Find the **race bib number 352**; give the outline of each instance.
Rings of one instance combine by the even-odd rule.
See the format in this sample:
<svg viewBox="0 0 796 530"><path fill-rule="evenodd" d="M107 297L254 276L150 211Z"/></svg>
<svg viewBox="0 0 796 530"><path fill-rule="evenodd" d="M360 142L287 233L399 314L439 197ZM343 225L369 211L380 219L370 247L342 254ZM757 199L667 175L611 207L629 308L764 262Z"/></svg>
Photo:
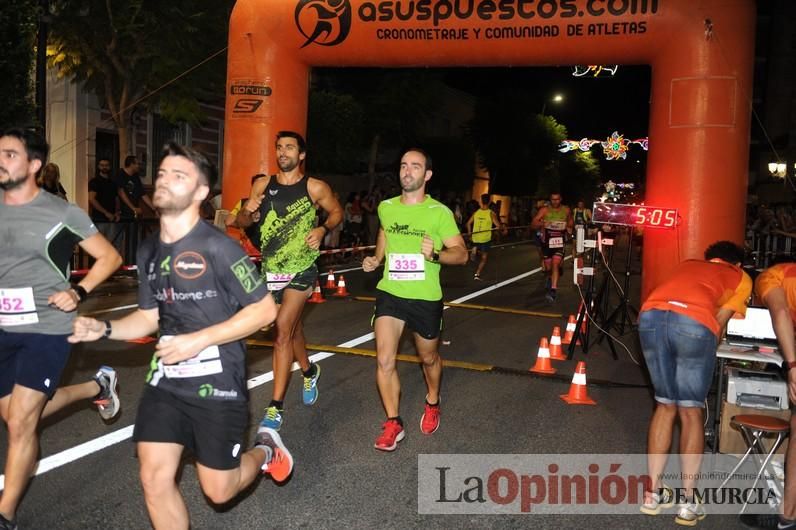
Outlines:
<svg viewBox="0 0 796 530"><path fill-rule="evenodd" d="M8 289L0 289L0 326L16 326L21 325L34 324L39 322L38 315L36 310L32 287Z"/></svg>
<svg viewBox="0 0 796 530"><path fill-rule="evenodd" d="M425 260L423 254L418 253L416 254L389 254L388 261L388 276L390 280L401 281L421 281L425 279Z"/></svg>

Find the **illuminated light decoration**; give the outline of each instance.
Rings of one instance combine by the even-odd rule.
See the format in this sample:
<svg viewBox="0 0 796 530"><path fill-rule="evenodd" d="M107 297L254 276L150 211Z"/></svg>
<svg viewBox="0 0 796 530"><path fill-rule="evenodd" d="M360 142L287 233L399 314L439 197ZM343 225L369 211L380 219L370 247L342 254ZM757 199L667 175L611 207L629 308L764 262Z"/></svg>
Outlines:
<svg viewBox="0 0 796 530"><path fill-rule="evenodd" d="M631 140L627 140L615 130L611 136L604 141L594 139L584 138L580 140L572 140L568 139L561 142L558 147L558 152L565 153L578 150L584 152L589 151L595 144L601 144L607 160L611 160L626 159L626 153L630 145L636 144L646 151L648 151L648 137Z"/></svg>
<svg viewBox="0 0 796 530"><path fill-rule="evenodd" d="M594 202L592 210L592 221L597 224L612 224L626 226L637 226L651 228L674 229L679 223L680 218L676 208L656 207L644 205L633 205L603 202Z"/></svg>
<svg viewBox="0 0 796 530"><path fill-rule="evenodd" d="M609 180L609 181L600 185L611 191L612 191L616 188L625 189L635 189L635 183L615 183Z"/></svg>
<svg viewBox="0 0 796 530"><path fill-rule="evenodd" d="M629 146L629 142L621 135L616 131L614 131L611 136L604 141L600 142L607 160L613 160L626 159Z"/></svg>
<svg viewBox="0 0 796 530"><path fill-rule="evenodd" d="M592 74L593 77L597 77L603 74L614 76L618 70L619 65L575 65L573 73L573 77L583 77Z"/></svg>
<svg viewBox="0 0 796 530"><path fill-rule="evenodd" d="M559 152L565 153L570 151L579 150L585 152L589 151L593 145L600 142L597 140L593 140L586 138L584 138L578 141L576 140L566 140L562 142L559 146Z"/></svg>

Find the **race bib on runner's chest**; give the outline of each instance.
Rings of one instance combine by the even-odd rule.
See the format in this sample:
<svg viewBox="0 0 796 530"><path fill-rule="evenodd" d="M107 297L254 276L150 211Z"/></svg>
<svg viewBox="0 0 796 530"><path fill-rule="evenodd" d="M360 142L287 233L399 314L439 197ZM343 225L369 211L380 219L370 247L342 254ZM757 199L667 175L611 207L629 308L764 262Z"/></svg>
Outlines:
<svg viewBox="0 0 796 530"><path fill-rule="evenodd" d="M171 379L199 377L204 376L221 373L223 372L222 364L220 358L220 352L218 346L212 345L199 352L195 357L185 360L173 365L167 365L163 364L163 372L166 377ZM166 335L161 337L160 341L169 340L174 337Z"/></svg>
<svg viewBox="0 0 796 530"><path fill-rule="evenodd" d="M399 281L421 281L425 279L425 259L422 253L412 254L395 254L391 253L388 257L388 276L390 280Z"/></svg>
<svg viewBox="0 0 796 530"><path fill-rule="evenodd" d="M0 326L15 326L39 323L39 319L36 310L32 287L25 288L5 289L0 289Z"/></svg>
<svg viewBox="0 0 796 530"><path fill-rule="evenodd" d="M549 239L549 248L563 248L564 244L563 239L563 237L553 237Z"/></svg>

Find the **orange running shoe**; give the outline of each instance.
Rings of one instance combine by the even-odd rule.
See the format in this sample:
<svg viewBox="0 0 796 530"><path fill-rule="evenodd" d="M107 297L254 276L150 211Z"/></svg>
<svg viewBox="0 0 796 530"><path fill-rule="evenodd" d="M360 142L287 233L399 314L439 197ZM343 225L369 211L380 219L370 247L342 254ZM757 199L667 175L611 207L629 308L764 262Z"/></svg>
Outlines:
<svg viewBox="0 0 796 530"><path fill-rule="evenodd" d="M405 433L402 425L397 419L389 419L382 424L383 431L377 439L374 445L376 449L389 452L394 451L397 447L398 442L404 439Z"/></svg>
<svg viewBox="0 0 796 530"><path fill-rule="evenodd" d="M438 429L440 422L440 409L439 402L435 405L430 405L426 399L424 406L424 412L421 418L420 427L422 433L428 435L433 434Z"/></svg>
<svg viewBox="0 0 796 530"><path fill-rule="evenodd" d="M278 482L282 482L286 480L292 472L294 462L292 456L282 441L278 433L273 429L259 426L255 442L255 447L269 448L265 452L270 455L262 467L263 472L271 475L274 480Z"/></svg>

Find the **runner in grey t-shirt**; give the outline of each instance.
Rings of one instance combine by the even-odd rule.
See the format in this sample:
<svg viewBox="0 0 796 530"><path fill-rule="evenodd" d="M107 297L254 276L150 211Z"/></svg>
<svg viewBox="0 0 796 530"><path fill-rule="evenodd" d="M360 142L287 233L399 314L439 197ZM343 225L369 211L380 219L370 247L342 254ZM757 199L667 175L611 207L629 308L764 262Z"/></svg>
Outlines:
<svg viewBox="0 0 796 530"><path fill-rule="evenodd" d="M78 303L121 264L121 259L114 249L96 230L86 214L77 207L37 188L36 177L47 158L49 149L44 139L31 132L13 129L0 133L0 413L9 430L4 487L0 501L0 528L16 528L16 510L34 467L36 458L38 420L78 400L93 398L98 402L100 415L105 419L111 419L119 410L115 370L104 366L91 381L56 390L70 351L67 339ZM76 243L97 261L80 284L71 287L68 281L70 259Z"/></svg>

